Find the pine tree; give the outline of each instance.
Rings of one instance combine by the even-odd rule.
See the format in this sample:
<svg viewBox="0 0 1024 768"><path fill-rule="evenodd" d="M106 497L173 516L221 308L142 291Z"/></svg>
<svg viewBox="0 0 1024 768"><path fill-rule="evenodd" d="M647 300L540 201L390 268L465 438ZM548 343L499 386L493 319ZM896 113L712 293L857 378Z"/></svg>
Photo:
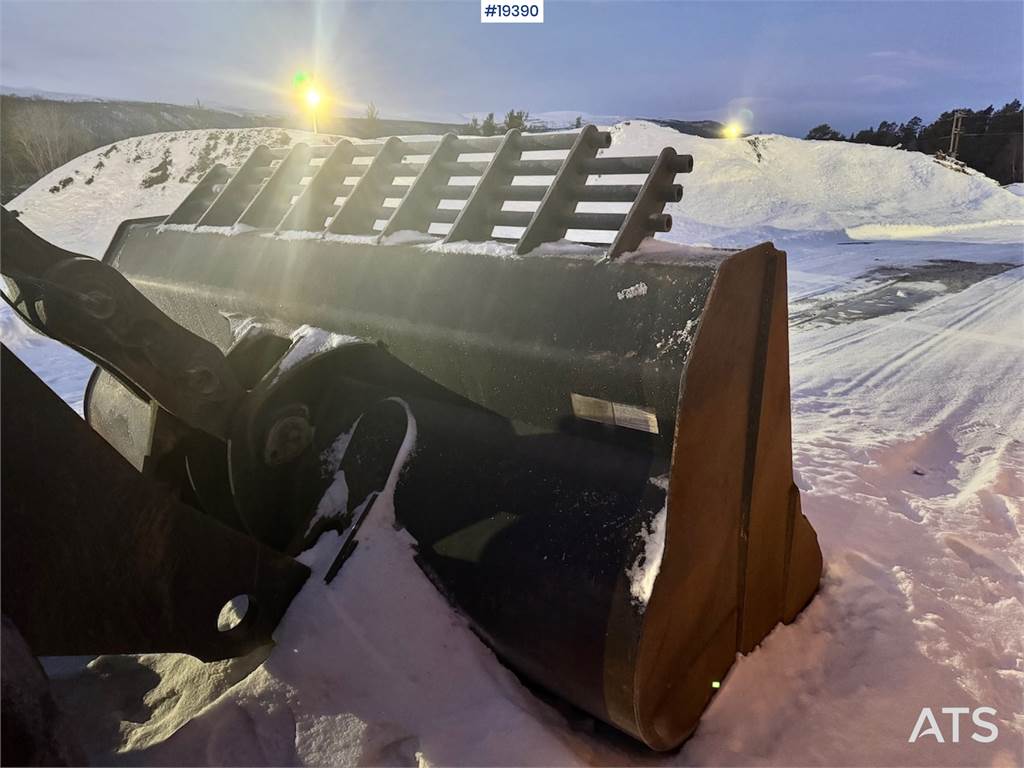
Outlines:
<svg viewBox="0 0 1024 768"><path fill-rule="evenodd" d="M493 136L497 131L497 127L493 111L485 117L480 126L480 131L483 136Z"/></svg>
<svg viewBox="0 0 1024 768"><path fill-rule="evenodd" d="M524 111L517 111L513 109L506 113L504 123L505 130L517 129L521 130L525 129L528 116L528 112Z"/></svg>
<svg viewBox="0 0 1024 768"><path fill-rule="evenodd" d="M811 129L804 139L815 140L844 140L843 135L835 130L827 123L823 123Z"/></svg>
<svg viewBox="0 0 1024 768"><path fill-rule="evenodd" d="M899 142L903 149L909 150L913 150L917 149L917 139L922 127L922 119L916 116L907 122L900 125L897 131L899 138Z"/></svg>

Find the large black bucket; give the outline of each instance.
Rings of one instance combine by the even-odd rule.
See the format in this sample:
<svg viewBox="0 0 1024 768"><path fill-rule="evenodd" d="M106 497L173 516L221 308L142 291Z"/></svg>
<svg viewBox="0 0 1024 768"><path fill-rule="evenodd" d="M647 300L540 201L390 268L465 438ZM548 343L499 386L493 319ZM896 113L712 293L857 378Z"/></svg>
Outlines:
<svg viewBox="0 0 1024 768"><path fill-rule="evenodd" d="M170 217L123 223L104 258L176 321L225 350L234 342L227 317L257 319L284 336L305 324L353 337L343 351L309 362L298 397L312 408L320 446L393 398L403 401L416 424L416 444L394 491L396 515L418 542L418 563L505 661L531 679L659 750L685 740L738 652L750 651L779 621L791 621L817 590L822 557L792 481L785 256L768 244L738 252L687 248L645 239L672 224L662 207L682 196L674 178L693 164L668 148L654 159L597 156L611 137L590 127L580 133L406 142L256 150L236 174L216 166ZM149 411L109 375L99 375L90 388L86 411L91 423L139 467L149 446ZM312 510L263 504L263 517L248 520L248 530L279 549L294 546L296 530L305 532ZM255 493L238 502L240 515L262 505ZM530 154L556 150L567 153L559 160ZM568 236L602 247L555 242ZM369 415L360 428L372 432L376 423ZM618 183L640 173L643 184ZM629 211L607 214L612 202Z"/></svg>
<svg viewBox="0 0 1024 768"><path fill-rule="evenodd" d="M285 333L304 323L373 342L336 372L338 398L349 398L351 413L392 396L405 401L417 425L417 444L396 488L396 513L418 542L421 565L508 663L542 685L658 749L671 748L686 737L738 651L749 651L781 620L791 620L816 591L821 556L791 478L785 256L767 245L736 253L664 247L625 260L599 261L587 250L556 256L505 258L435 246L392 246L168 229L153 220L125 223L105 258L175 320L225 349L232 341L227 315L258 318ZM125 392L112 378L93 385L87 405L89 419L118 446L126 440L106 425L125 422ZM146 431L139 408L133 431Z"/></svg>

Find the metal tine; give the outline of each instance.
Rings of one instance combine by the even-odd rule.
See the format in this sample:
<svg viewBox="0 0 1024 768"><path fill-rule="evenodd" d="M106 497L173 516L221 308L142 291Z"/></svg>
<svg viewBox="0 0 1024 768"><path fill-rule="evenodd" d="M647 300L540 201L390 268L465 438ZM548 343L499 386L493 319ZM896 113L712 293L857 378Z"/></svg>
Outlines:
<svg viewBox="0 0 1024 768"><path fill-rule="evenodd" d="M304 143L296 143L267 181L257 193L238 219L239 224L256 227L267 227L276 224L289 206L291 199L290 187L296 182L300 181L309 165L312 154L310 147Z"/></svg>
<svg viewBox="0 0 1024 768"><path fill-rule="evenodd" d="M591 230L618 230L626 219L626 213L588 213L572 212L566 220L566 230L572 229ZM566 236L563 232L561 237Z"/></svg>
<svg viewBox="0 0 1024 768"><path fill-rule="evenodd" d="M255 181L260 181L259 168L269 165L270 150L266 145L260 145L254 149L236 174L230 179L195 226L232 226L246 206L244 195L245 187Z"/></svg>
<svg viewBox="0 0 1024 768"><path fill-rule="evenodd" d="M557 151L570 149L575 142L577 133L573 132L560 133L536 134L525 133L521 135L521 150L525 152L532 151ZM486 137L460 137L459 153L488 153L496 151L501 145L504 135Z"/></svg>
<svg viewBox="0 0 1024 768"><path fill-rule="evenodd" d="M499 210L494 214L493 221L494 226L520 227L527 228L535 213L531 211Z"/></svg>
<svg viewBox="0 0 1024 768"><path fill-rule="evenodd" d="M516 253L521 255L530 251L545 242L551 242L563 239L568 229L568 216L574 212L578 197L577 190L586 183L587 177L584 167L585 160L594 158L598 150L610 146L611 138L608 134L601 135L595 126L587 125L578 135L576 141L544 196L516 246Z"/></svg>
<svg viewBox="0 0 1024 768"><path fill-rule="evenodd" d="M469 198L475 188L475 184L469 185L456 185L446 184L439 188L439 200L449 199L458 200L464 200ZM543 196L543 191L530 199L538 200Z"/></svg>
<svg viewBox="0 0 1024 768"><path fill-rule="evenodd" d="M640 174L647 174L652 169L657 158L653 156L644 157L611 157L589 158L583 164L582 170L588 175ZM556 175L561 167L563 160L539 159L518 160L512 167L516 176L547 175Z"/></svg>
<svg viewBox="0 0 1024 768"><path fill-rule="evenodd" d="M431 155L436 149L439 143L437 140L414 141L412 142L403 140L406 155Z"/></svg>
<svg viewBox="0 0 1024 768"><path fill-rule="evenodd" d="M217 193L213 191L216 186L224 184L231 176L230 170L223 163L217 163L210 168L195 187L178 207L164 220L163 224L190 224L194 225L208 208Z"/></svg>
<svg viewBox="0 0 1024 768"><path fill-rule="evenodd" d="M559 222L559 226L565 230L574 229L597 230L618 230L626 218L626 213L580 213L570 212ZM534 216L534 212L528 211L501 210L495 214L495 224L499 226L518 227L528 228ZM542 240L540 244L557 240L564 236L564 231L558 238Z"/></svg>
<svg viewBox="0 0 1024 768"><path fill-rule="evenodd" d="M633 203L642 188L642 185L614 185L591 184L582 186L578 192L579 202L618 202ZM517 201L540 202L551 185L510 185L505 192L505 201ZM441 199L467 199L474 188L473 185L445 185L439 190ZM667 202L678 202L681 198L681 185L674 185L675 191L668 197Z"/></svg>
<svg viewBox="0 0 1024 768"><path fill-rule="evenodd" d="M398 161L391 164L387 169L393 178L397 176L418 176L423 170L425 166L422 162L412 162Z"/></svg>
<svg viewBox="0 0 1024 768"><path fill-rule="evenodd" d="M431 214L431 219L429 223L454 223L460 213L460 209L442 208L436 208Z"/></svg>
<svg viewBox="0 0 1024 768"><path fill-rule="evenodd" d="M677 173L687 173L693 170L693 157L688 155L679 156L672 147L666 147L659 154L641 190L607 253L607 258L612 261L624 253L636 250L642 241L653 232L668 231L671 227L671 216L662 212L667 198L674 194L674 180Z"/></svg>
<svg viewBox="0 0 1024 768"><path fill-rule="evenodd" d="M342 140L337 143L313 176L310 182L291 208L284 216L277 227L277 231L322 231L328 214L336 195L331 193L343 185L344 177L338 175L341 168L349 165L356 154L356 148L350 141Z"/></svg>
<svg viewBox="0 0 1024 768"><path fill-rule="evenodd" d="M489 238L493 229L495 214L501 209L502 191L510 185L514 175L510 169L511 165L521 157L520 130L514 129L507 132L501 144L495 152L485 171L452 226L443 242L470 241L483 241Z"/></svg>
<svg viewBox="0 0 1024 768"><path fill-rule="evenodd" d="M452 176L481 176L487 171L490 161L482 161L454 160L445 164L445 170Z"/></svg>
<svg viewBox="0 0 1024 768"><path fill-rule="evenodd" d="M439 142L420 173L409 187L397 209L379 236L378 241L395 232L403 230L427 231L431 222L431 216L436 209L442 197L439 191L444 189L450 175L445 168L447 163L459 155L459 140L456 134L448 133Z"/></svg>
<svg viewBox="0 0 1024 768"><path fill-rule="evenodd" d="M383 147L385 142L350 142L354 150L353 157L374 157L380 152Z"/></svg>
<svg viewBox="0 0 1024 768"><path fill-rule="evenodd" d="M376 234L373 226L376 219L376 212L384 199L384 188L391 186L395 175L391 166L402 158L406 152L405 143L396 137L390 137L384 144L341 207L328 224L327 231L336 234Z"/></svg>

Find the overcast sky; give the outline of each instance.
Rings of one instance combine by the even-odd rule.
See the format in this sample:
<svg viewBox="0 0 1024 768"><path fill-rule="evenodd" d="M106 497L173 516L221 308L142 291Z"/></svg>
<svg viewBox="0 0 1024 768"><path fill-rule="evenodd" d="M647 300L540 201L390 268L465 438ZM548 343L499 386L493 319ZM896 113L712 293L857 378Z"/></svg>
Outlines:
<svg viewBox="0 0 1024 768"><path fill-rule="evenodd" d="M298 3L225 0L218 2L66 2L3 0L0 4L0 84L12 86L150 101L217 103L259 109L286 110L292 101L291 80L296 70L309 69L351 110L372 99L384 115L449 119L458 113L526 109L535 113L555 110L595 114L727 120L745 108L749 131L803 134L814 124L826 121L845 131L918 115L928 121L950 107L1000 105L1024 92L1024 2L1001 2L562 2L547 0L543 25L480 25L478 2L341 2Z"/></svg>

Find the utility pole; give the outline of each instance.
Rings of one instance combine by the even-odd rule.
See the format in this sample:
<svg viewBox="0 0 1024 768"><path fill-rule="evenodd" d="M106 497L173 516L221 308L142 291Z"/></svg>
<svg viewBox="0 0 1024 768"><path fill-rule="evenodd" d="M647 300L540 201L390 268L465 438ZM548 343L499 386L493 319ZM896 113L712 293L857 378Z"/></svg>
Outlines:
<svg viewBox="0 0 1024 768"><path fill-rule="evenodd" d="M963 113L957 110L953 115L952 129L950 139L949 156L956 160L958 154L960 138L962 131Z"/></svg>

